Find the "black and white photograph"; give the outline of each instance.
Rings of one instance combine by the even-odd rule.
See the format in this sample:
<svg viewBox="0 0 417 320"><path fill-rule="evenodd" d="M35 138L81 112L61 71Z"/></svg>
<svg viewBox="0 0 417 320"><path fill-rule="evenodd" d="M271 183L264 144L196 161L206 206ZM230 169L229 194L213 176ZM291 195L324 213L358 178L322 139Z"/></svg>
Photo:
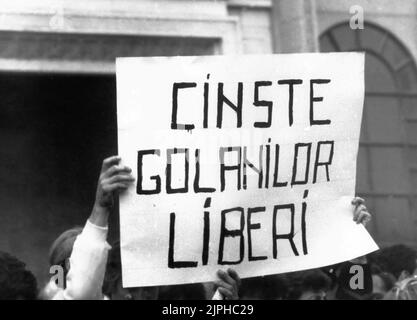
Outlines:
<svg viewBox="0 0 417 320"><path fill-rule="evenodd" d="M154 313L162 319L260 317L260 307L254 300L274 300L267 308L280 306L279 300L417 300L417 0L0 0L0 300L138 300L159 301Z"/></svg>

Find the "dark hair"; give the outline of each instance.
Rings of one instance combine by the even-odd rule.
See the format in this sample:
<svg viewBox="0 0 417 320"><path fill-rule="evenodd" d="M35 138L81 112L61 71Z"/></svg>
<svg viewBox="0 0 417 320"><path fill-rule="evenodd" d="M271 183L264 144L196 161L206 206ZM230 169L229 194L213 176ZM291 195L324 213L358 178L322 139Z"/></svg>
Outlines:
<svg viewBox="0 0 417 320"><path fill-rule="evenodd" d="M56 265L60 265L65 267L66 260L70 258L72 251L74 243L78 235L80 235L82 231L82 227L75 227L64 232L55 240L51 246L49 253L49 262L50 266Z"/></svg>
<svg viewBox="0 0 417 320"><path fill-rule="evenodd" d="M304 291L308 290L317 291L323 290L326 291L330 288L331 284L331 279L324 272L319 269L313 269L304 271L289 273L289 280L291 284L288 294L287 299L292 300L297 300L300 298Z"/></svg>
<svg viewBox="0 0 417 320"><path fill-rule="evenodd" d="M27 270L25 264L13 256L5 252L0 251L0 300L34 300L37 296L37 281L33 274Z"/></svg>
<svg viewBox="0 0 417 320"><path fill-rule="evenodd" d="M159 291L158 300L206 300L206 293L203 284L199 283L193 283L195 284L176 285L164 286L160 287Z"/></svg>
<svg viewBox="0 0 417 320"><path fill-rule="evenodd" d="M338 263L338 264L331 265L320 268L321 271L328 277L330 281L330 285L329 289L333 289L337 287L338 285L338 277L337 273L338 269L342 266L342 263Z"/></svg>
<svg viewBox="0 0 417 320"><path fill-rule="evenodd" d="M242 297L252 297L256 296L263 300L270 300L281 299L285 297L287 293L288 287L287 279L284 275L278 274L276 275L272 275L257 277L243 279L241 284L239 296Z"/></svg>
<svg viewBox="0 0 417 320"><path fill-rule="evenodd" d="M385 291L387 291L391 290L394 286L396 282L396 281L395 277L391 274L386 272L376 273L375 275L381 278L382 282L383 282Z"/></svg>
<svg viewBox="0 0 417 320"><path fill-rule="evenodd" d="M372 276L376 276L380 277L384 285L385 292L391 290L394 286L396 282L396 279L394 275L388 272L384 272L378 265L374 264L372 264L371 267L371 272Z"/></svg>
<svg viewBox="0 0 417 320"><path fill-rule="evenodd" d="M394 275L398 279L401 274L404 270L412 275L417 266L416 262L417 256L417 251L412 248L402 244L399 244L388 247L382 249L378 252L372 257L373 263L379 266L382 271L390 273Z"/></svg>

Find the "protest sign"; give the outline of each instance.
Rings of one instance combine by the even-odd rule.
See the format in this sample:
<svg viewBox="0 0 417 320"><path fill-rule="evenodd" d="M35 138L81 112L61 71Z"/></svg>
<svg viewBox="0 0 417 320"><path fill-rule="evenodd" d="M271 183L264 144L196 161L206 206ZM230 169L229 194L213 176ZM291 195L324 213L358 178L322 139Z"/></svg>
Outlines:
<svg viewBox="0 0 417 320"><path fill-rule="evenodd" d="M364 96L364 55L360 53L308 54L189 57L119 58L116 63L119 154L125 164L132 168L137 181L120 197L120 221L123 285L127 287L178 284L214 280L216 270L233 267L242 278L313 268L345 261L378 249L363 226L354 223L351 201L355 194L356 162Z"/></svg>

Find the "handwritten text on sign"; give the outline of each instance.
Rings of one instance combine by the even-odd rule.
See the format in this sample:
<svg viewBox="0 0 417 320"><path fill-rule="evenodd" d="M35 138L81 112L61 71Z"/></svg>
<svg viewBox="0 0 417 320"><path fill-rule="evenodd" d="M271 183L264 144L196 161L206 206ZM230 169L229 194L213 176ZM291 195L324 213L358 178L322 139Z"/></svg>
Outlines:
<svg viewBox="0 0 417 320"><path fill-rule="evenodd" d="M118 128L119 152L125 164L132 168L137 179L134 185L120 199L120 214L123 275L123 284L128 287L212 281L217 270L231 265L244 277L300 270L341 262L375 250L376 246L364 228L352 222L353 209L350 203L355 193L356 160L364 93L364 56L357 53L338 53L220 57L128 58L117 59Z"/></svg>

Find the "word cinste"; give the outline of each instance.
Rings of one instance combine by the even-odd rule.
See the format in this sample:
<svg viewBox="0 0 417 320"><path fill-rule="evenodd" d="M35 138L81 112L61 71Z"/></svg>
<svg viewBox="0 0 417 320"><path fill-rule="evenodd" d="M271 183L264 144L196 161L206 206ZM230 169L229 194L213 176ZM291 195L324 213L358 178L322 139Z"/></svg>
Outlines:
<svg viewBox="0 0 417 320"><path fill-rule="evenodd" d="M220 81L217 85L217 93L216 106L217 110L216 128L223 128L224 108L226 105L236 113L236 128L242 128L243 108L244 103L243 96L243 90L254 90L253 99L252 103L254 107L261 107L266 108L266 120L252 123L254 128L267 128L271 127L272 121L272 112L274 104L273 101L260 99L261 88L270 87L274 85L284 85L288 86L288 121L290 128L294 122L294 87L304 84L302 79L286 79L277 81L275 84L271 81L257 81L253 83L253 87L244 87L243 82L237 82L237 95L234 103L230 97L226 97L224 93L224 83ZM176 129L191 130L195 128L195 124L182 124L178 123L178 110L180 106L178 102L178 94L185 95L199 86L194 82L175 82L172 88L172 100L171 129L176 130ZM330 125L331 119L316 119L314 113L314 103L323 101L323 97L315 96L314 91L314 86L326 84L330 83L331 79L310 79L309 84L309 123L311 126L316 125ZM205 82L203 86L203 111L202 128L209 128L209 88L214 85Z"/></svg>

